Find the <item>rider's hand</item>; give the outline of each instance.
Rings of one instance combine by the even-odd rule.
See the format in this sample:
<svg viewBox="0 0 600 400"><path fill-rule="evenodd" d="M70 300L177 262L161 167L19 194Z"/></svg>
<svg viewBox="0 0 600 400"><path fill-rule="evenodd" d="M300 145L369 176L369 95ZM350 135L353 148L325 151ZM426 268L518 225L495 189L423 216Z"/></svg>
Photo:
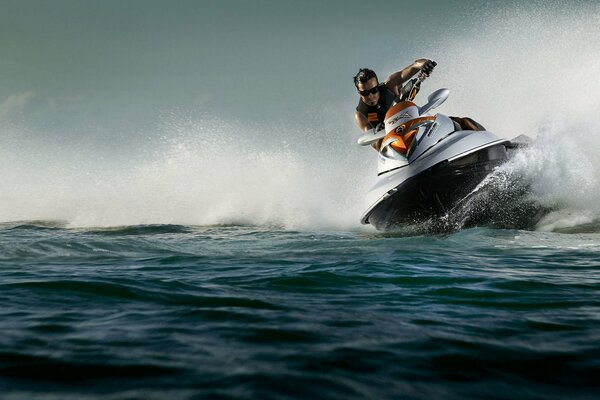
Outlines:
<svg viewBox="0 0 600 400"><path fill-rule="evenodd" d="M421 69L421 70L425 75L429 76L437 64L437 63L431 60L427 60L427 61L423 66Z"/></svg>

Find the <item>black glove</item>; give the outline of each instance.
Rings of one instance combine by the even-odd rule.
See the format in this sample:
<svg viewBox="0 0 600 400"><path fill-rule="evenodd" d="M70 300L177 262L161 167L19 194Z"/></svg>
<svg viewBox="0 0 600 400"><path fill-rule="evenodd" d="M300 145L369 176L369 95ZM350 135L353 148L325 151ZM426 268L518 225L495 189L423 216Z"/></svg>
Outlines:
<svg viewBox="0 0 600 400"><path fill-rule="evenodd" d="M437 64L437 63L431 60L427 60L427 61L422 68L421 71L428 76L429 76Z"/></svg>

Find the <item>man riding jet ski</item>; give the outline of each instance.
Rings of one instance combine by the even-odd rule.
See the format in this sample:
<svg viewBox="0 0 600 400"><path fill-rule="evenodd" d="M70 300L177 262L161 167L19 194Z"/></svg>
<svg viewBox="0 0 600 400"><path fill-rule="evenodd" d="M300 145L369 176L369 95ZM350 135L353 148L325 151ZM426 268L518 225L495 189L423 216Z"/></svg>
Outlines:
<svg viewBox="0 0 600 400"><path fill-rule="evenodd" d="M384 83L379 83L377 76L373 70L366 68L361 68L353 80L360 98L355 114L355 120L361 130L366 131L374 128L378 130L382 129L385 115L392 104L400 99L414 98L420 89L420 83L430 75L437 63L427 59L419 59L412 64L400 71L393 73ZM470 118L449 117L464 129L477 130L484 130L485 128ZM412 79L407 85L402 85L417 73L419 73L418 78ZM373 148L378 149L378 144L374 144Z"/></svg>
<svg viewBox="0 0 600 400"><path fill-rule="evenodd" d="M466 196L498 165L505 161L512 150L520 145L498 137L470 119L464 125L442 114L428 115L428 111L442 104L450 94L448 89L437 90L429 96L428 103L420 107L413 101L426 74L421 74L404 86L385 114L383 129L373 128L359 138L359 145L373 145L379 151L377 180L367 195L368 207L361 219L362 224L371 224L381 231L402 224L421 221L446 214L455 204Z"/></svg>
<svg viewBox="0 0 600 400"><path fill-rule="evenodd" d="M357 125L364 131L375 128L378 124L383 123L386 112L399 95L403 84L420 71L424 76L429 76L435 67L436 63L430 60L424 59L419 59L412 64L398 72L391 74L385 82L379 83L377 76L373 70L366 68L361 68L353 79L360 98L358 106L356 107L355 118Z"/></svg>

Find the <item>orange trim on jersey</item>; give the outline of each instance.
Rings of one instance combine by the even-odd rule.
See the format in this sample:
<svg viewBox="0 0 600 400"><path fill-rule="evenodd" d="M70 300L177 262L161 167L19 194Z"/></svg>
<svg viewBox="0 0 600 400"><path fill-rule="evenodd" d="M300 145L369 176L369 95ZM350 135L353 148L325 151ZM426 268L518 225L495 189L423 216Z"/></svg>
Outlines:
<svg viewBox="0 0 600 400"><path fill-rule="evenodd" d="M368 113L368 115L367 117L369 122L379 121L378 120L378 114L376 113Z"/></svg>

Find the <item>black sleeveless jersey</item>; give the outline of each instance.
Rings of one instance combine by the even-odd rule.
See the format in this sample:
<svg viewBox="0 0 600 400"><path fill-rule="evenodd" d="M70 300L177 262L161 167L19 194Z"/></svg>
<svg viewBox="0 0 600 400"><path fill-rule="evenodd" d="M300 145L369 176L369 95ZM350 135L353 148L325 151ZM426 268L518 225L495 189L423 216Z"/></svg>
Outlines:
<svg viewBox="0 0 600 400"><path fill-rule="evenodd" d="M380 94L378 102L375 106L369 106L360 99L356 110L366 118L371 125L371 127L375 127L379 123L384 121L386 112L391 106L397 96L384 84L382 83L378 85L380 89L379 92Z"/></svg>

